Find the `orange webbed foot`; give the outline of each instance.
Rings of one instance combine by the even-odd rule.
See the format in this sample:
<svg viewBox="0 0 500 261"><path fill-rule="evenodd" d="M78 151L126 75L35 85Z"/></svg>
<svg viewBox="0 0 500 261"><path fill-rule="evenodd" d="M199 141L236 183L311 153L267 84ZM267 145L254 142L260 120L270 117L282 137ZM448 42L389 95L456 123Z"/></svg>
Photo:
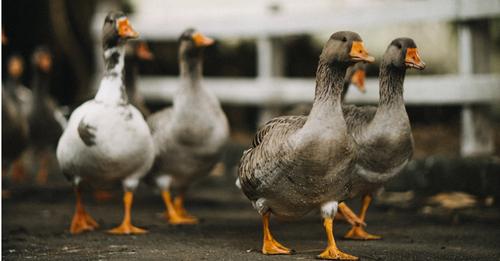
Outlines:
<svg viewBox="0 0 500 261"><path fill-rule="evenodd" d="M273 239L269 240L265 240L263 244L262 251L263 254L270 255L290 255L294 253L295 253L295 251L286 247L285 247L278 242Z"/></svg>
<svg viewBox="0 0 500 261"><path fill-rule="evenodd" d="M177 214L178 213L173 214L175 213L168 214L170 213L166 212L165 215L168 222L173 225L189 225L198 224L199 222L197 218L187 215L186 216Z"/></svg>
<svg viewBox="0 0 500 261"><path fill-rule="evenodd" d="M341 251L337 248L332 246L329 246L319 255L316 257L320 259L337 260L359 260L359 258L355 256L350 255Z"/></svg>
<svg viewBox="0 0 500 261"><path fill-rule="evenodd" d="M98 228L99 224L89 215L85 212L80 212L80 211L75 213L73 217L70 229L70 233L73 234L79 234L86 231L92 231L97 228Z"/></svg>
<svg viewBox="0 0 500 261"><path fill-rule="evenodd" d="M345 234L344 238L354 240L378 240L382 238L381 236L369 234L369 233L365 231L363 227L358 226L354 226Z"/></svg>
<svg viewBox="0 0 500 261"><path fill-rule="evenodd" d="M113 234L119 235L138 234L143 234L147 233L147 230L136 227L131 224L123 223L121 225L113 229L107 231L108 233Z"/></svg>

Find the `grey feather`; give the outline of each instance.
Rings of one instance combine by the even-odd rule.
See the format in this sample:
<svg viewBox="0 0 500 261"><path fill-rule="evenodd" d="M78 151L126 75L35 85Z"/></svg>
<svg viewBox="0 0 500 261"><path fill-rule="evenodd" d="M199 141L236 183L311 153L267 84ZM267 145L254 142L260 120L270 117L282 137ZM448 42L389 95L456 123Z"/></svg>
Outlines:
<svg viewBox="0 0 500 261"><path fill-rule="evenodd" d="M78 126L78 133L81 140L88 146L92 146L96 144L95 139L95 134L96 128L85 123L83 118L82 118Z"/></svg>

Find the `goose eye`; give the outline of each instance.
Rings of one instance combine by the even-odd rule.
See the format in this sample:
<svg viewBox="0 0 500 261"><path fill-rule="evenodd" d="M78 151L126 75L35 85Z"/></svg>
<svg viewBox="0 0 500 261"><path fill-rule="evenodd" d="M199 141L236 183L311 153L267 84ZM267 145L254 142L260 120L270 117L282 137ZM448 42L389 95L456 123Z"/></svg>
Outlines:
<svg viewBox="0 0 500 261"><path fill-rule="evenodd" d="M399 44L396 44L396 46L399 50L400 49L402 48L401 44L397 43Z"/></svg>
<svg viewBox="0 0 500 261"><path fill-rule="evenodd" d="M347 40L346 36L345 38L344 36L342 39L343 42L346 42Z"/></svg>

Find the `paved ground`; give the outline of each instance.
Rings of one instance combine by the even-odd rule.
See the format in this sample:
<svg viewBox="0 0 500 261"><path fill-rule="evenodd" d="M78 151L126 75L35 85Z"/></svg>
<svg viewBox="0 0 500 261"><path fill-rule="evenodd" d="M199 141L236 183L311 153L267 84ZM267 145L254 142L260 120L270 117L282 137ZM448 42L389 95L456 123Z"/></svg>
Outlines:
<svg viewBox="0 0 500 261"><path fill-rule="evenodd" d="M138 190L133 209L134 224L150 229L148 234L139 236L109 236L103 231L118 224L121 220L122 210L120 192L116 191L117 197L109 202L97 203L90 197L86 198L87 208L102 227L97 231L72 237L67 230L74 208L74 198L70 187L63 182L49 188L25 187L12 191L11 198L2 200L2 258L6 260L31 259L44 260L202 260L312 260L325 246L326 240L319 215L314 213L297 222L272 222L271 227L276 238L282 243L297 250L297 254L290 256L264 256L258 252L261 242L261 227L260 218L247 201L232 185L232 179L219 177L198 185L193 191L186 205L192 213L203 219L201 224L193 226L169 226L162 218L163 205L158 195L145 185ZM462 215L454 225L447 216L439 218L425 217L415 210L378 209L373 206L368 215L369 231L385 236L382 241L362 242L342 240L341 236L348 228L347 224L339 223L335 230L339 247L346 252L359 256L363 260L500 260L500 222L498 209L474 210L467 215Z"/></svg>

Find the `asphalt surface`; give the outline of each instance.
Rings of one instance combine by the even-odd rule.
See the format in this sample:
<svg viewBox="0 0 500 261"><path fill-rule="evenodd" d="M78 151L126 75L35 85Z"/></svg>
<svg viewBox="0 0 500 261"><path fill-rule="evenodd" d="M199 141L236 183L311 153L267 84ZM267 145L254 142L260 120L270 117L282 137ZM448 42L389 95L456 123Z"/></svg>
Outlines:
<svg viewBox="0 0 500 261"><path fill-rule="evenodd" d="M290 256L264 256L259 251L261 244L261 219L244 196L234 187L232 177L212 177L192 189L186 204L189 211L201 219L200 225L182 226L168 225L163 218L163 204L159 195L153 188L143 185L137 190L132 212L133 224L149 229L148 235L120 236L109 235L104 232L120 223L122 216L121 190L117 189L114 193L115 197L108 202L96 202L89 191L85 198L87 209L100 225L99 230L75 236L70 235L68 229L74 209L74 198L70 186L62 180L45 187L26 185L11 189L11 197L2 199L2 259L8 260L225 260L312 260L326 247L326 239L319 214L314 212L298 221L286 222L272 220L271 227L274 237L283 244L296 250L297 254ZM417 209L404 210L372 207L369 211L367 220L369 232L384 236L383 240L362 242L345 240L340 237L349 229L349 224L337 222L335 232L338 246L345 252L358 256L363 260L500 260L500 213L496 208L469 210L468 215L453 213L438 217L424 215ZM350 207L358 209L355 201Z"/></svg>

